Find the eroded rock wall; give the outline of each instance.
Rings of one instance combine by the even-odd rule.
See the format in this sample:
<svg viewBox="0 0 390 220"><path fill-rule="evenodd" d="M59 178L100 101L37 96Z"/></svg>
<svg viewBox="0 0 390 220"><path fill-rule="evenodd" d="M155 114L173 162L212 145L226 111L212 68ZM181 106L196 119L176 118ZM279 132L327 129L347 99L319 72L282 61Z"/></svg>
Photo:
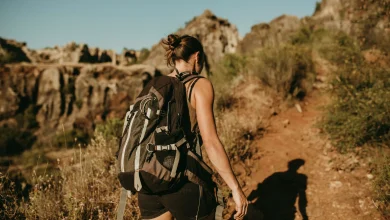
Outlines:
<svg viewBox="0 0 390 220"><path fill-rule="evenodd" d="M130 67L123 68L119 68L107 65L51 66L32 65L8 65L0 68L0 82L1 86L0 105L0 125L6 125L13 126L17 114L21 114L29 108L35 109L35 119L38 123L38 128L34 133L41 139L45 139L50 137L63 130L70 130L74 128L75 124L81 123L88 129L92 129L97 122L103 121L109 118L122 118L127 110L129 105L136 97L142 88L145 80L149 79L155 75L157 70L153 67L145 65L134 65Z"/></svg>

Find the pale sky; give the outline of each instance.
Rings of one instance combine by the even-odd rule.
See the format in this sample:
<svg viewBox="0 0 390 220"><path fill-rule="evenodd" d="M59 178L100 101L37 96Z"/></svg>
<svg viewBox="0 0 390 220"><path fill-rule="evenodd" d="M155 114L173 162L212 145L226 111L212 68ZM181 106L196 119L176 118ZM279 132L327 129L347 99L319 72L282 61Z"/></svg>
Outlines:
<svg viewBox="0 0 390 220"><path fill-rule="evenodd" d="M27 42L28 47L35 49L65 44L72 41L79 43L86 43L92 47L99 47L103 49L113 49L119 52L125 47L132 49L150 48L153 44L157 43L160 39L184 26L186 21L190 20L195 16L202 14L205 9L209 9L219 17L225 18L237 26L241 38L250 31L251 26L263 22L267 22L283 14L295 15L299 17L310 16L314 11L316 0L241 0L237 1L229 0L194 0L190 1L168 0L161 1L156 0L64 0L0 0L0 37Z"/></svg>

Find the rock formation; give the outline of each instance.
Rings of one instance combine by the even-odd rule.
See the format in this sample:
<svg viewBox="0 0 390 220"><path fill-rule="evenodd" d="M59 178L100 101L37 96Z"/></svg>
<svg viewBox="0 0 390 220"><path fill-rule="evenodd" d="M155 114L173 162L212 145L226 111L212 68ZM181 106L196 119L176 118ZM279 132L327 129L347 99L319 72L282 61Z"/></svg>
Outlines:
<svg viewBox="0 0 390 220"><path fill-rule="evenodd" d="M359 0L323 0L312 17L318 26L327 28L340 30L360 39L362 43L369 44L373 42L383 41L390 42L390 0L377 0L373 1Z"/></svg>
<svg viewBox="0 0 390 220"><path fill-rule="evenodd" d="M12 40L5 40L7 39L0 38L0 64L6 63L25 62L30 62L30 58L27 56L26 52L27 48L26 47L26 43L23 42L23 43Z"/></svg>
<svg viewBox="0 0 390 220"><path fill-rule="evenodd" d="M38 124L38 128L35 133L42 141L51 137L60 131L73 129L75 125L81 121L89 121L84 126L91 130L96 122L115 117L122 118L131 101L138 95L144 84L144 80L150 80L154 75L160 73L154 68L147 65L135 65L124 68L119 68L112 66L100 66L88 65L77 67L63 65L49 68L38 65L8 65L0 68L0 82L1 86L0 107L0 125L12 126L12 120L16 115L25 113L26 109L36 109L35 119Z"/></svg>
<svg viewBox="0 0 390 220"><path fill-rule="evenodd" d="M239 44L238 51L244 54L253 52L267 45L272 45L280 43L290 39L291 35L293 34L304 25L308 24L312 28L323 28L343 31L348 34L359 39L364 44L371 46L372 42L382 42L390 45L390 0L378 0L374 1L356 0L325 0L317 4L317 8L312 17L307 17L300 19L294 16L283 15L273 20L269 23L261 23L253 26L250 33L247 34Z"/></svg>
<svg viewBox="0 0 390 220"><path fill-rule="evenodd" d="M104 63L108 62L116 64L116 53L112 50L102 50L98 48L91 48L86 44L77 44L74 42L72 42L62 47L55 46L54 48L47 48L36 50L30 50L29 52L33 63L67 64L88 63Z"/></svg>
<svg viewBox="0 0 390 220"><path fill-rule="evenodd" d="M252 26L250 33L246 34L242 41L241 40L238 47L238 51L244 54L247 54L255 51L259 48L266 46L271 46L280 43L289 39L291 35L295 33L301 26L301 21L295 16L283 15L267 23L262 23Z"/></svg>
<svg viewBox="0 0 390 220"><path fill-rule="evenodd" d="M120 65L128 66L129 65L135 64L137 61L137 52L134 50L130 50L125 48L124 50L123 48L122 54L120 56Z"/></svg>
<svg viewBox="0 0 390 220"><path fill-rule="evenodd" d="M181 35L188 34L197 37L202 43L210 65L211 66L217 62L227 53L235 53L239 40L238 32L236 26L228 22L228 20L216 17L210 10L206 10L203 14L186 23L186 26L175 33ZM148 57L143 63L152 65L157 67L160 69L167 69L164 55L165 51L160 44L155 44L152 48Z"/></svg>

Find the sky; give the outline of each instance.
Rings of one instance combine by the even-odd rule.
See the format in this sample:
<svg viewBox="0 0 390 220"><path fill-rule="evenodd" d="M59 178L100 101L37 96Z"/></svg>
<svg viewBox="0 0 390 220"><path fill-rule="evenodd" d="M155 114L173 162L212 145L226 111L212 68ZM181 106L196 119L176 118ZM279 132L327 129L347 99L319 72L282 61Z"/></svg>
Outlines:
<svg viewBox="0 0 390 220"><path fill-rule="evenodd" d="M316 0L194 0L190 1L180 0L0 0L0 37L26 42L29 48L36 49L58 45L64 45L72 41L79 43L86 43L91 47L98 47L104 49L113 49L120 53L124 47L131 49L149 48L161 39L185 26L185 22L190 20L195 16L202 14L205 9L210 9L216 16L228 19L231 23L236 25L241 37L250 32L251 26L263 22L268 22L283 14L295 15L299 17L310 16L314 11Z"/></svg>

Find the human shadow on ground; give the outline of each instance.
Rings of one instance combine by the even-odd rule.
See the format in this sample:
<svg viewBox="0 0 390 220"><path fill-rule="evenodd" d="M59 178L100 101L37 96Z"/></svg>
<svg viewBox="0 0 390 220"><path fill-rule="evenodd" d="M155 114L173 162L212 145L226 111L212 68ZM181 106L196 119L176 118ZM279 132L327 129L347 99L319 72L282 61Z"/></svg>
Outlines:
<svg viewBox="0 0 390 220"><path fill-rule="evenodd" d="M257 189L253 190L248 197L248 201L253 201L253 203L249 205L246 220L294 220L297 211L295 205L297 198L298 200L298 208L303 220L309 220L306 212L307 202L306 194L307 182L307 176L296 171L306 162L302 159L295 159L288 162L288 170L283 172L277 172L266 178L263 182L258 184Z"/></svg>

